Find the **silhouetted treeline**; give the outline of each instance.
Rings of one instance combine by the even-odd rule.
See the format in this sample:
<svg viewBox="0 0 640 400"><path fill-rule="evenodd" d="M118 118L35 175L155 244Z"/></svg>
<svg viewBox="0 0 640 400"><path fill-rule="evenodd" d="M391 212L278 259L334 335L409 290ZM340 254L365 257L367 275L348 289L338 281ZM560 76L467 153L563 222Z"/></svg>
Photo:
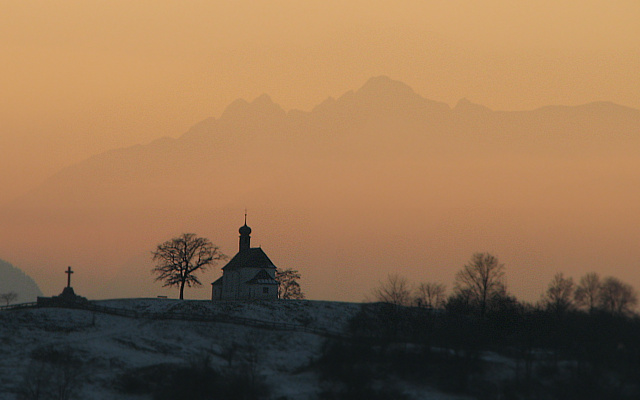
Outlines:
<svg viewBox="0 0 640 400"><path fill-rule="evenodd" d="M560 315L553 311L520 303L512 299L500 308L491 309L483 318L470 310L453 307L442 310L431 310L380 303L365 304L350 326L351 339L329 341L318 364L321 377L339 387L343 396L326 398L365 398L376 382L392 382L397 378L430 385L444 391L468 394L480 399L640 399L640 319L636 316L613 314L601 311L591 313L576 310ZM398 398L398 393L370 398Z"/></svg>
<svg viewBox="0 0 640 400"><path fill-rule="evenodd" d="M438 307L420 307L420 302L412 301L410 286L403 278L392 275L377 290L392 299L405 299L401 302L382 302L365 304L350 324L351 339L329 342L318 366L327 380L339 380L346 386L353 385L347 372L352 369L359 371L368 371L371 381L402 379L430 385L444 391L467 394L479 399L550 399L611 400L640 398L640 317L632 311L638 301L633 287L612 277L602 279L596 274L587 274L576 283L558 273L536 305L522 302L508 292L503 280L504 268L494 256L478 252L457 275L453 293Z"/></svg>

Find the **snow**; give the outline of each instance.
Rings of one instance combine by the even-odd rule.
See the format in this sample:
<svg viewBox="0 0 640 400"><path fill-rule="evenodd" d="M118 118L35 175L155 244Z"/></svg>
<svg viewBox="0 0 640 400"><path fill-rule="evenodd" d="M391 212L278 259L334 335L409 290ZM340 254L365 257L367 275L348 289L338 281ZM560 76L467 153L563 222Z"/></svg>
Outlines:
<svg viewBox="0 0 640 400"><path fill-rule="evenodd" d="M117 392L112 386L116 377L132 369L167 363L185 364L208 355L214 367L225 368L229 361L223 357L224 351L234 344L253 345L257 352L257 368L273 389L272 398L286 396L291 399L314 399L319 385L315 373L305 368L319 355L326 338L316 333L258 328L235 323L189 321L173 319L132 318L83 310L42 308L5 311L0 311L0 399L15 400L18 388L23 384L35 350L46 348L70 348L84 360L81 391L78 397L86 400L137 399L142 397ZM360 308L360 304L322 301L260 301L256 302L222 301L183 301L167 299L122 299L97 301L92 303L104 307L165 315L195 315L222 316L296 325L333 332L341 331ZM416 398L453 399L451 396L438 397L438 392L408 386L406 391Z"/></svg>

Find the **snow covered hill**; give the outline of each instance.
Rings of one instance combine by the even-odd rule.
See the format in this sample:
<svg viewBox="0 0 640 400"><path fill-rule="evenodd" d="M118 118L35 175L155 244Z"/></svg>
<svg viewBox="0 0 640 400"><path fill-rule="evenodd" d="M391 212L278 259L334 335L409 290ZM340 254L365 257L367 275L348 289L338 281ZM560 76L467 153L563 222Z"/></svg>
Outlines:
<svg viewBox="0 0 640 400"><path fill-rule="evenodd" d="M140 315L214 315L218 318L228 317L233 323L140 317L132 318L85 310L45 308L0 311L0 400L35 398L37 391L58 391L55 398L94 400L129 399L151 399L150 395L136 390L146 373L205 362L219 372L241 365L249 366L254 374L261 377L268 387L270 399L315 399L322 388L316 370L308 367L321 353L326 337L316 333L277 329L278 324L293 325L319 331L341 332L360 309L360 304L317 301L237 302L183 301L164 299L128 299L95 301L95 306L134 311ZM412 398L456 399L428 388L403 383L404 392ZM275 323L276 329L260 328L239 323L242 319Z"/></svg>

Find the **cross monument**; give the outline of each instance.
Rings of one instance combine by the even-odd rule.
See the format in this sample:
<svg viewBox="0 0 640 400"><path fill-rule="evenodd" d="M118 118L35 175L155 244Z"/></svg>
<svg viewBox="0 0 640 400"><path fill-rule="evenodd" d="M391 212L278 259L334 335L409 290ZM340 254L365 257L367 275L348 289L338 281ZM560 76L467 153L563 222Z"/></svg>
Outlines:
<svg viewBox="0 0 640 400"><path fill-rule="evenodd" d="M67 270L67 271L64 272L68 275L67 282L67 287L71 287L70 284L71 278L71 274L75 271L72 271L70 265Z"/></svg>

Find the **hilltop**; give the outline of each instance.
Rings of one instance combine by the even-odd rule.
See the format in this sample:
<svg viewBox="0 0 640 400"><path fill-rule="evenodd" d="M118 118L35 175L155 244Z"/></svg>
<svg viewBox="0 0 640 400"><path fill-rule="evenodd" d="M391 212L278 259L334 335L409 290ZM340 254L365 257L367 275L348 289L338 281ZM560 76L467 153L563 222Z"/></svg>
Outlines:
<svg viewBox="0 0 640 400"><path fill-rule="evenodd" d="M164 299L127 299L90 302L75 309L25 308L0 311L0 393L3 400L40 400L36 393L67 393L52 399L81 400L210 400L217 397L227 400L418 400L495 399L632 400L640 395L640 343L640 316L600 310L560 309L549 307L534 307L508 297L501 298L482 318L478 307L460 297L441 309L396 306L388 303L346 303L322 301L183 301Z"/></svg>
<svg viewBox="0 0 640 400"><path fill-rule="evenodd" d="M182 301L162 299L128 299L93 302L96 306L144 314L154 313L156 318L131 318L71 309L31 309L0 312L0 391L6 400L14 400L18 391L33 387L44 379L43 374L51 374L56 382L64 377L71 379L69 385L77 397L85 400L146 399L140 380L153 380L148 373L165 371L170 374L206 360L215 369L230 370L249 363L254 372L265 379L273 399L314 399L321 388L317 370L312 368L313 362L319 358L327 338L319 334L286 330L257 328L237 323L203 322L159 318L160 313L166 317L208 315L293 325L321 330L342 331L361 308L360 304L315 301L239 302ZM406 391L417 399L426 394L438 399L454 399L459 397L443 395L427 387L406 383Z"/></svg>

